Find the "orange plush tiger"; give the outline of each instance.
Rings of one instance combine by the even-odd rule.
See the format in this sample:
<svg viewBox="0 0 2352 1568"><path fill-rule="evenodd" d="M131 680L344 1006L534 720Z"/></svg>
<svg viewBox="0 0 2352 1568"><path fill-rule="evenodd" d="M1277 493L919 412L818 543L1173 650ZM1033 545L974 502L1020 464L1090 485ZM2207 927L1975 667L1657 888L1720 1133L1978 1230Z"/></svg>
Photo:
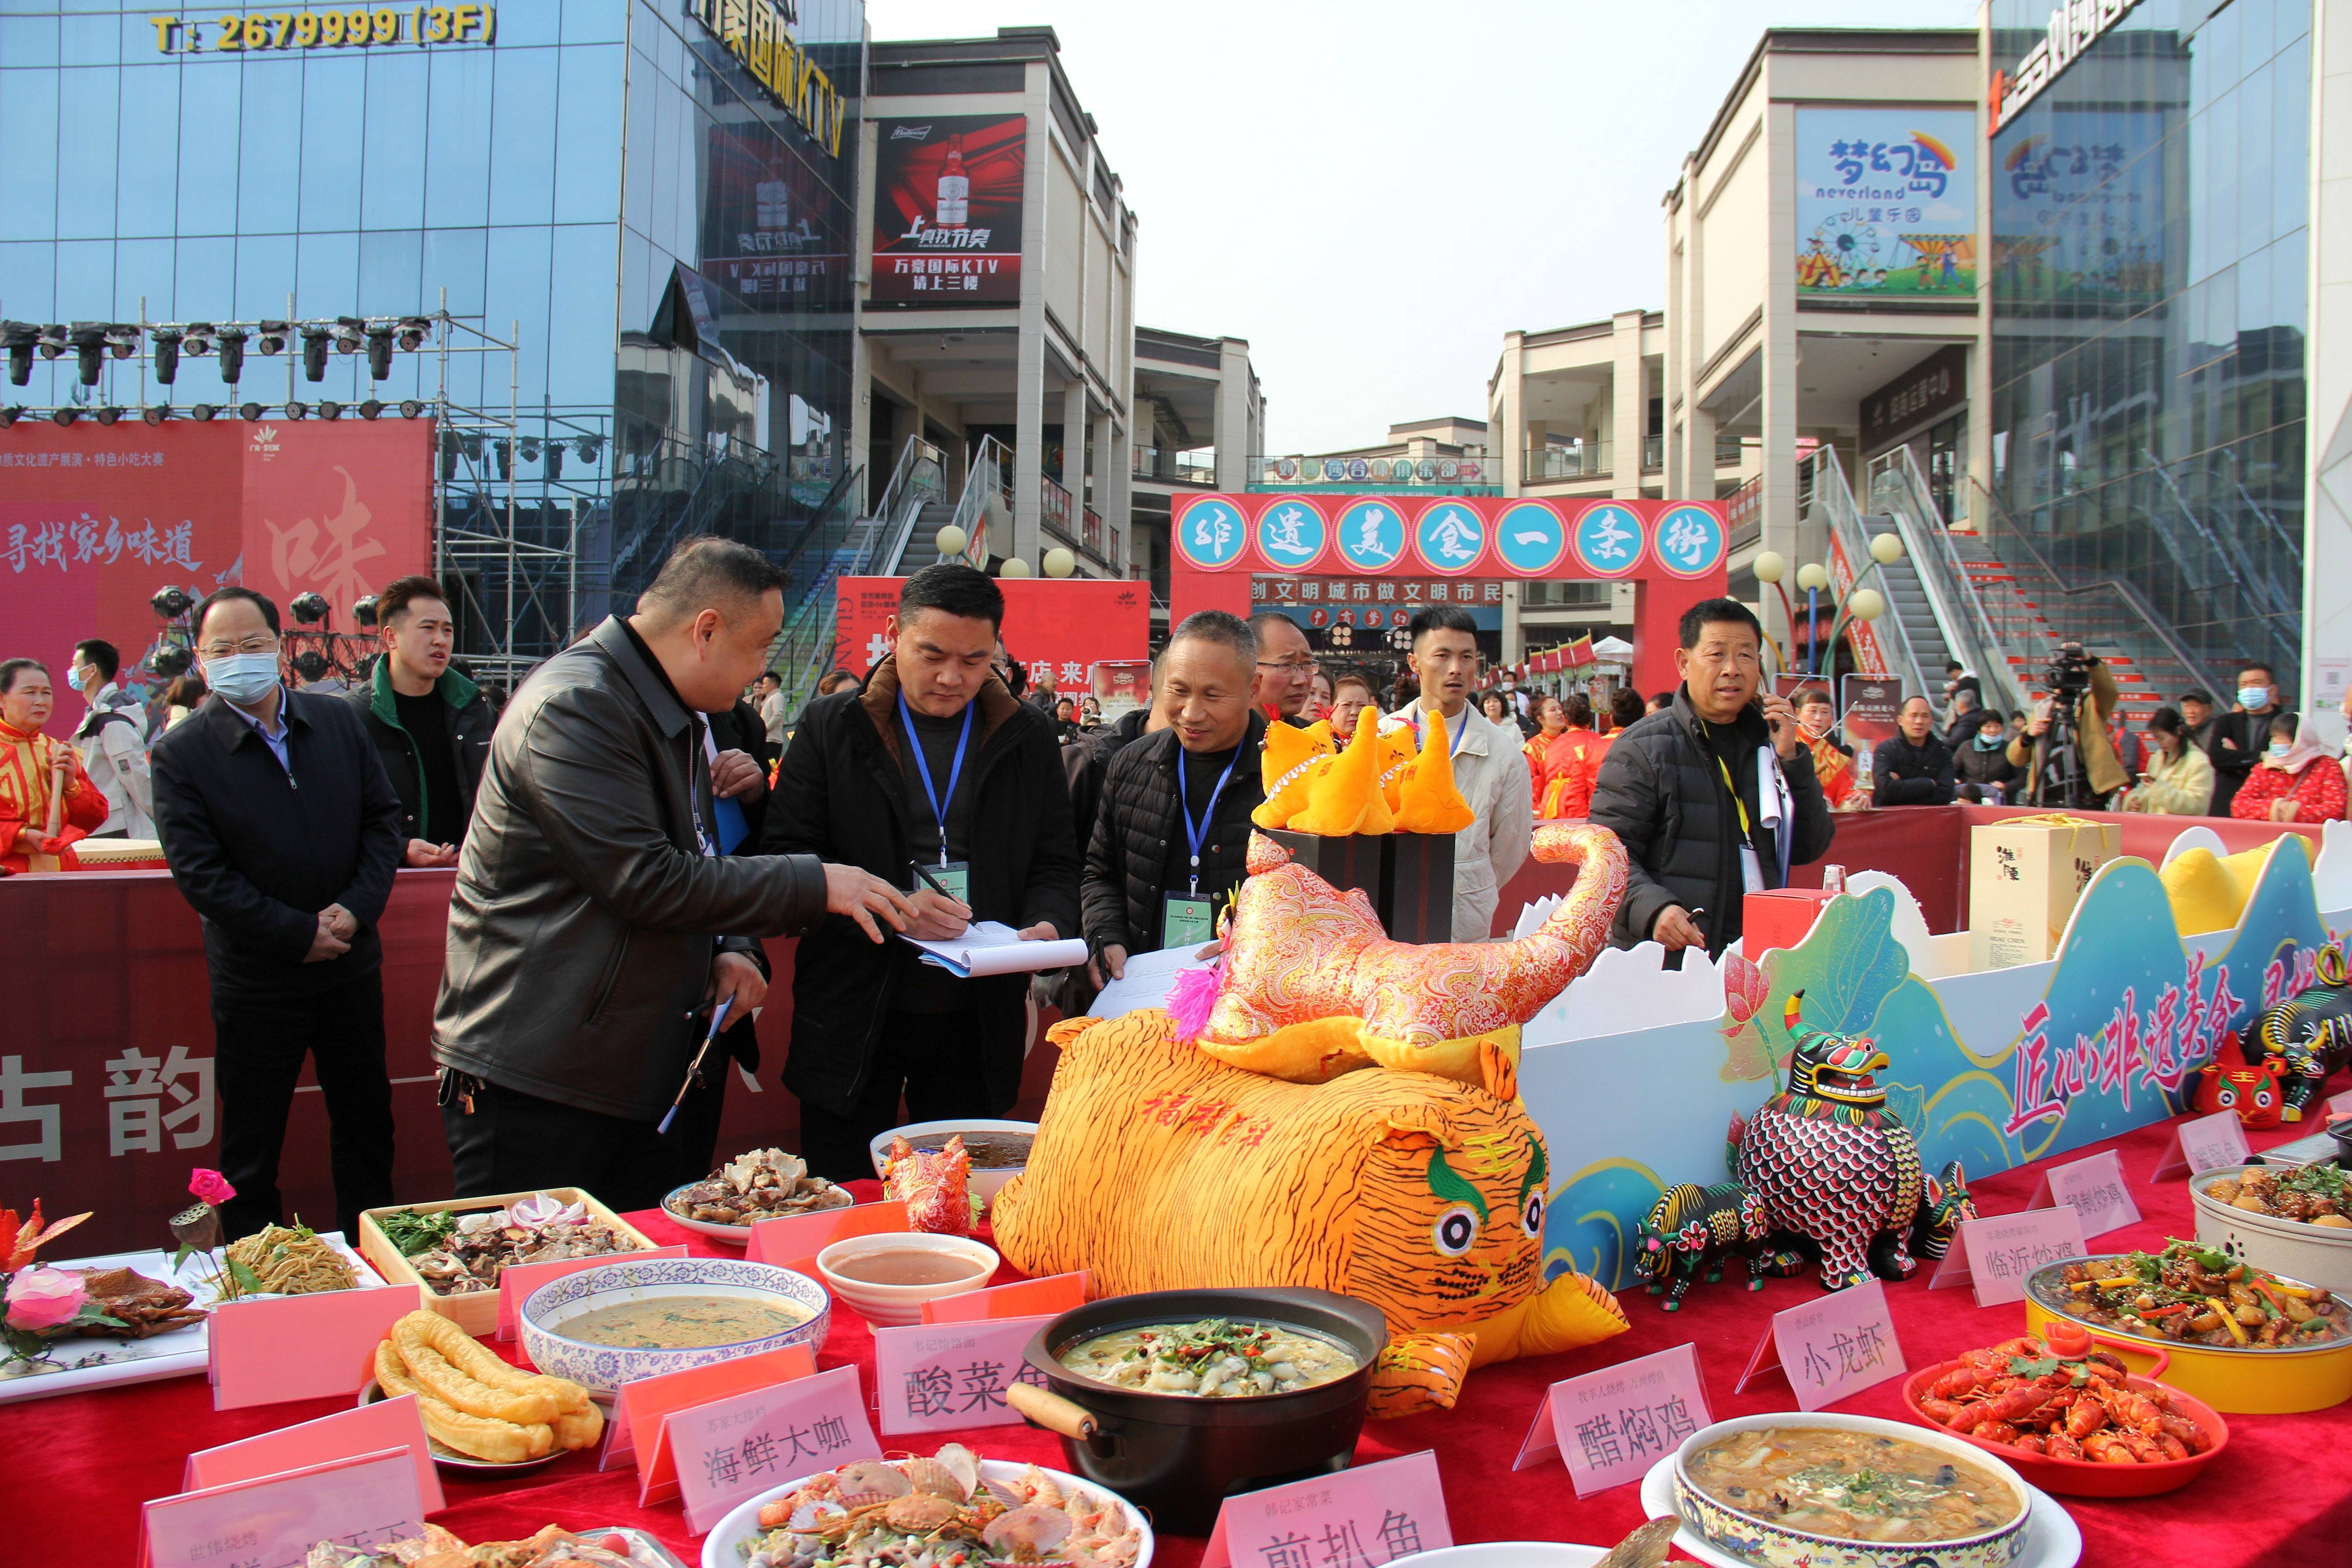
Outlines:
<svg viewBox="0 0 2352 1568"><path fill-rule="evenodd" d="M1580 1275L1539 1279L1549 1166L1540 1132L1518 1101L1510 1056L1490 1046L1484 1053L1488 1080L1479 1088L1419 1072L1353 1072L1322 1085L1291 1083L1227 1066L1181 1042L1167 1012L1143 1008L1114 1019L1072 1019L1052 1031L1064 1050L1026 1169L997 1195L994 1239L1007 1259L1032 1276L1089 1268L1103 1294L1199 1287L1312 1287L1357 1296L1387 1313L1391 1340L1376 1370L1371 1411L1382 1417L1453 1405L1466 1372L1488 1362L1574 1349L1623 1331L1627 1321L1611 1294Z"/></svg>

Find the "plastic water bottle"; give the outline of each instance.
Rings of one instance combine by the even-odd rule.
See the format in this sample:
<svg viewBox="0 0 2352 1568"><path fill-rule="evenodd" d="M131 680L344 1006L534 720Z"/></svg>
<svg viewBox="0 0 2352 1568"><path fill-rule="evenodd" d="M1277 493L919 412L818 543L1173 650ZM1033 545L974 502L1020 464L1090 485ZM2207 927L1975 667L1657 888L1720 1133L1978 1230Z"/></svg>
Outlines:
<svg viewBox="0 0 2352 1568"><path fill-rule="evenodd" d="M1846 870L1843 864L1830 863L1823 866L1822 886L1823 890L1828 893L1837 894L1845 892Z"/></svg>

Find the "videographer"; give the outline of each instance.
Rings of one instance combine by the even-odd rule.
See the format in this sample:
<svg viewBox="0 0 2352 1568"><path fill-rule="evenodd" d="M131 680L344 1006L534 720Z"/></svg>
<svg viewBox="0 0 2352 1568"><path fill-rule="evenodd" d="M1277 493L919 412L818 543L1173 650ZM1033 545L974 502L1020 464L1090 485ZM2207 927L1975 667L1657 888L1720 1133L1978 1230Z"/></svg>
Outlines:
<svg viewBox="0 0 2352 1568"><path fill-rule="evenodd" d="M2016 792L2021 802L2046 807L2066 805L2093 810L2129 781L2108 736L2108 717L2117 705L2117 683L2104 661L2072 642L2063 644L2044 674L2050 694L2034 702L2025 731L2009 742L2008 760L2025 772Z"/></svg>

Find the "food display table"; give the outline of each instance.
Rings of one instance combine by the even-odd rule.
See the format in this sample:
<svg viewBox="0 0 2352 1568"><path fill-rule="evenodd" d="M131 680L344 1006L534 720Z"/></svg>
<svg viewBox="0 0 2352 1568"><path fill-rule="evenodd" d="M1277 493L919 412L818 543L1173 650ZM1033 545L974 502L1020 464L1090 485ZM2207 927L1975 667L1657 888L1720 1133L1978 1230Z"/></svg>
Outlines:
<svg viewBox="0 0 2352 1568"><path fill-rule="evenodd" d="M1695 1286L1679 1314L1638 1290L1623 1296L1632 1331L1581 1352L1492 1365L1473 1373L1455 1409L1366 1426L1359 1462L1433 1448L1438 1457L1456 1540L1616 1541L1643 1518L1633 1484L1580 1501L1557 1458L1515 1473L1511 1466L1548 1383L1687 1342L1696 1343L1715 1417L1795 1407L1790 1387L1774 1373L1740 1395L1733 1386L1774 1310L1820 1299L1810 1274L1746 1290L1735 1276ZM5 1426L19 1475L11 1563L127 1563L135 1550L140 1500L177 1490L184 1453L331 1413L347 1402L317 1400L216 1413L201 1376L10 1405ZM2084 1563L2110 1568L2157 1563L2221 1568L2263 1563L2329 1568L2352 1562L2352 1406L2308 1415L2230 1417L2231 1446L2206 1475L2179 1493L2123 1502L2063 1499L2084 1536ZM696 1564L701 1549L676 1503L639 1510L634 1468L598 1473L592 1450L502 1487L443 1477L449 1508L435 1519L470 1542L525 1536L548 1523L639 1526ZM2022 1305L1977 1309L1967 1288L1930 1291L1923 1276L1887 1289L1903 1352L1914 1369L2023 1331ZM2186 1181L2149 1182L2179 1124L2165 1121L2072 1154L2117 1148L2144 1222L2093 1241L2095 1251L2156 1246L2195 1230ZM887 1452L926 1451L952 1437L990 1457L1061 1465L1058 1439L1023 1426L883 1440ZM859 1365L872 1396L873 1337L853 1311L837 1306L820 1366ZM2032 1165L1977 1179L1972 1192L1985 1214L2022 1209L2041 1180ZM1831 1407L1841 1412L1901 1418L1897 1378ZM687 1241L696 1253L732 1254L649 1211L626 1216L657 1242ZM1163 1537L1157 1561L1170 1568L1194 1568L1203 1542ZM2306 1131L2291 1129L2250 1135L2258 1150ZM1256 1557L1236 1543L1235 1563L1255 1568ZM876 1196L877 1183L854 1185L861 1199Z"/></svg>

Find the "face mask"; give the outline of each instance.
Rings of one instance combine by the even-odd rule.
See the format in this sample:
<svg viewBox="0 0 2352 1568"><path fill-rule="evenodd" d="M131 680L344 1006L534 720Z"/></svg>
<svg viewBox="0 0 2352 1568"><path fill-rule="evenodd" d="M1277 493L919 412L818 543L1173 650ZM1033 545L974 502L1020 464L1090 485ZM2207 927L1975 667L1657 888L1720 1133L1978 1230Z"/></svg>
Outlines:
<svg viewBox="0 0 2352 1568"><path fill-rule="evenodd" d="M1998 733L1990 735L1979 735L1976 740L1975 744L1979 751L1990 752L1999 749L2004 742L2003 737Z"/></svg>
<svg viewBox="0 0 2352 1568"><path fill-rule="evenodd" d="M2273 761L2277 762L2284 761L2293 749L2291 743L2274 742L2267 748L2267 755Z"/></svg>
<svg viewBox="0 0 2352 1568"><path fill-rule="evenodd" d="M273 652L224 656L202 661L206 685L234 704L248 706L259 701L278 681L278 658Z"/></svg>
<svg viewBox="0 0 2352 1568"><path fill-rule="evenodd" d="M2266 705L2270 699L2270 689L2263 686L2241 687L2237 694L2239 704L2249 710L2257 710Z"/></svg>

